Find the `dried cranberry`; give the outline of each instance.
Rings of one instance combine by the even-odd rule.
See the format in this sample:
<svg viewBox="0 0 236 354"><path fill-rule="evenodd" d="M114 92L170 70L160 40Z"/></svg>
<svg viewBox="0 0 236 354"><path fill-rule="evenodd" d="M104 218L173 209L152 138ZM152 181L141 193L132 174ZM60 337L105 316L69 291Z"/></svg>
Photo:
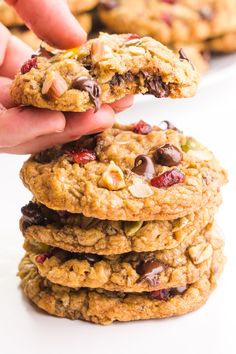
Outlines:
<svg viewBox="0 0 236 354"><path fill-rule="evenodd" d="M141 120L136 124L135 124L133 128L133 132L139 134L146 135L152 131L152 126L142 120Z"/></svg>
<svg viewBox="0 0 236 354"><path fill-rule="evenodd" d="M127 41L134 39L138 39L141 37L137 34L133 33L127 33L129 34L125 34L124 36Z"/></svg>
<svg viewBox="0 0 236 354"><path fill-rule="evenodd" d="M172 26L172 18L171 14L167 12L163 12L161 15L161 20L164 22L170 27Z"/></svg>
<svg viewBox="0 0 236 354"><path fill-rule="evenodd" d="M44 263L47 258L49 258L49 255L45 253L46 254L41 254L36 256L35 259L37 263L42 264Z"/></svg>
<svg viewBox="0 0 236 354"><path fill-rule="evenodd" d="M177 169L173 169L168 171L167 171L158 176L154 177L151 181L151 185L154 187L159 188L166 188L178 183L183 183L185 178L185 176L182 172Z"/></svg>
<svg viewBox="0 0 236 354"><path fill-rule="evenodd" d="M78 151L71 151L70 154L74 162L75 162L79 164L85 164L91 161L92 161L96 160L96 155L94 151L86 149L82 149Z"/></svg>
<svg viewBox="0 0 236 354"><path fill-rule="evenodd" d="M166 166L173 167L171 166L176 166L181 162L182 158L182 154L178 148L171 144L165 144L165 145L157 149L154 155L156 162L161 165Z"/></svg>
<svg viewBox="0 0 236 354"><path fill-rule="evenodd" d="M140 263L137 267L137 271L140 276L138 282L145 280L152 286L157 286L159 282L159 279L160 273L164 271L164 265L157 260L155 259L152 260L144 261Z"/></svg>
<svg viewBox="0 0 236 354"><path fill-rule="evenodd" d="M150 296L154 299L164 301L168 301L170 297L170 293L169 289L160 289L162 290L158 290L150 292Z"/></svg>
<svg viewBox="0 0 236 354"><path fill-rule="evenodd" d="M21 68L21 72L22 74L26 74L28 72L33 68L36 68L37 64L37 57L32 57L34 58L30 59L26 62L25 62Z"/></svg>

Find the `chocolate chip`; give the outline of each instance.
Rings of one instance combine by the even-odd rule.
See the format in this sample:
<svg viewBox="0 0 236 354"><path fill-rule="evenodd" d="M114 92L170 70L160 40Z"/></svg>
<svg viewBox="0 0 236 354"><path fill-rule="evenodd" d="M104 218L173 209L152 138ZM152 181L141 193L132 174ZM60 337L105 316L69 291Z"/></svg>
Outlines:
<svg viewBox="0 0 236 354"><path fill-rule="evenodd" d="M131 71L129 71L125 73L121 75L121 74L116 73L112 78L110 81L110 85L111 87L115 86L119 86L125 81L130 81L130 82L134 80L135 79L135 75L130 72Z"/></svg>
<svg viewBox="0 0 236 354"><path fill-rule="evenodd" d="M179 51L179 56L181 60L185 60L189 62L193 69L195 69L194 65L192 63L187 56L182 47Z"/></svg>
<svg viewBox="0 0 236 354"><path fill-rule="evenodd" d="M95 111L97 111L100 107L101 103L99 99L101 94L101 89L97 82L94 80L84 76L80 77L77 77L73 82L72 87L79 90L88 92L89 96L93 103L95 107Z"/></svg>
<svg viewBox="0 0 236 354"><path fill-rule="evenodd" d="M154 157L157 163L164 166L170 166L168 167L176 166L181 162L182 158L182 154L178 148L171 144L165 144L156 150Z"/></svg>
<svg viewBox="0 0 236 354"><path fill-rule="evenodd" d="M119 5L117 0L100 0L100 6L106 10L111 10L117 7L119 6L117 5Z"/></svg>
<svg viewBox="0 0 236 354"><path fill-rule="evenodd" d="M210 51L206 50L203 50L199 53L201 54L203 59L206 63L210 63L211 59L211 55Z"/></svg>
<svg viewBox="0 0 236 354"><path fill-rule="evenodd" d="M43 226L47 225L49 221L47 217L44 215L43 215L41 207L36 203L34 203L30 201L28 204L21 208L21 211L23 215L23 229L27 229L29 226L34 225L43 225Z"/></svg>
<svg viewBox="0 0 236 354"><path fill-rule="evenodd" d="M138 155L135 160L134 167L132 170L134 173L145 177L149 179L151 179L155 173L154 165L152 159L149 157L145 155Z"/></svg>
<svg viewBox="0 0 236 354"><path fill-rule="evenodd" d="M152 76L145 72L142 72L143 75L145 79L145 85L148 90L147 94L151 94L158 98L167 97L169 94L169 89L167 84L165 84L160 76Z"/></svg>
<svg viewBox="0 0 236 354"><path fill-rule="evenodd" d="M87 230L95 227L100 221L100 220L95 218L89 217L87 217L83 215L81 215L81 219L80 226L82 229L86 229Z"/></svg>
<svg viewBox="0 0 236 354"><path fill-rule="evenodd" d="M165 268L164 265L157 260L155 259L152 260L144 261L139 264L136 270L139 275L140 273L140 277L138 281L139 282L146 280L151 286L157 286L159 282L159 277L161 272L163 272Z"/></svg>
<svg viewBox="0 0 236 354"><path fill-rule="evenodd" d="M36 162L44 164L49 163L55 159L58 158L64 154L63 150L55 147L55 148L48 149L40 152L34 155L33 158Z"/></svg>
<svg viewBox="0 0 236 354"><path fill-rule="evenodd" d="M162 301L167 301L171 298L177 295L182 295L188 289L188 285L184 286L175 288L163 289L155 291L150 292L149 294L151 298Z"/></svg>

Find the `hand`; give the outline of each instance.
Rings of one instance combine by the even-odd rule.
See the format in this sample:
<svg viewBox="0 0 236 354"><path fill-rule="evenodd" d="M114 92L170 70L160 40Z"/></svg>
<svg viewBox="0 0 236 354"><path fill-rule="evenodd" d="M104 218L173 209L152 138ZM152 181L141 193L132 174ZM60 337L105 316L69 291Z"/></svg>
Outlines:
<svg viewBox="0 0 236 354"><path fill-rule="evenodd" d="M110 105L103 105L100 110L95 113L91 110L84 113L65 113L28 107L16 107L9 94L12 79L19 68L32 55L32 50L9 32L1 23L0 25L0 88L0 152L19 154L23 154L34 153L57 144L62 144L66 142L76 140L82 135L98 132L110 127L114 122L114 116L115 112L119 112L131 106L133 98L129 96ZM24 20L41 39L60 48L65 48L78 46L86 40L86 34L78 23L71 14L64 0L31 0L31 6L29 6L28 0L7 0L9 4L13 5Z"/></svg>

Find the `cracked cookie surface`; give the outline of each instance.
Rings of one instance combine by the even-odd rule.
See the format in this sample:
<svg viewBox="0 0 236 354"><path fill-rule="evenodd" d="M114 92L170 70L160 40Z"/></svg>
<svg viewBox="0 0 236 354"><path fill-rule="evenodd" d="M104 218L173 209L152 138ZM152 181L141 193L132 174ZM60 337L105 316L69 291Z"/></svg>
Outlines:
<svg viewBox="0 0 236 354"><path fill-rule="evenodd" d="M197 282L184 288L178 289L168 289L164 292L146 293L118 293L87 289L72 289L54 284L40 276L35 265L30 260L28 256L24 257L19 266L19 275L22 281L22 287L26 296L40 308L50 314L60 317L65 317L71 319L80 319L100 324L109 324L115 321L125 321L171 317L181 315L195 310L202 306L207 300L211 292L216 286L216 281L222 270L225 261L222 253L213 258L210 277L205 276Z"/></svg>
<svg viewBox="0 0 236 354"><path fill-rule="evenodd" d="M186 215L206 205L207 201L218 193L221 186L227 181L226 172L222 169L212 153L195 140L184 135L170 126L165 130L158 127L152 127L142 121L134 125L128 126L117 125L97 135L84 137L73 143L51 149L31 157L24 165L21 171L21 177L25 185L33 194L36 200L51 209L68 211L74 213L82 213L86 216L102 219L131 221L160 220L172 220Z"/></svg>
<svg viewBox="0 0 236 354"><path fill-rule="evenodd" d="M236 23L236 2L233 0L178 0L174 1L150 0L106 0L101 2L99 14L101 19L105 25L112 30L119 33L128 32L133 32L138 34L151 36L166 44L172 44L177 42L190 43L194 41L198 41L205 40L209 37L219 35L228 31L235 27Z"/></svg>
<svg viewBox="0 0 236 354"><path fill-rule="evenodd" d="M29 204L22 208L23 216L20 222L22 233L27 240L37 241L51 246L60 248L70 252L93 253L103 255L119 254L133 251L138 252L144 252L176 248L183 240L193 235L197 234L211 222L221 202L221 197L219 193L214 198L209 200L204 208L178 219L171 221L133 222L101 220L93 218L88 218L80 214L74 214L54 211L42 205L30 202Z"/></svg>
<svg viewBox="0 0 236 354"><path fill-rule="evenodd" d="M213 254L222 253L223 244L223 240L215 236L215 231L210 225L198 235L188 237L177 247L173 249L146 253L136 253L132 252L127 254L108 256L100 256L92 254L84 254L72 253L57 249L48 247L35 242L25 241L25 248L31 261L36 265L41 276L46 278L53 283L74 288L84 287L95 288L100 288L111 291L138 292L151 291L168 288L179 287L196 282L205 275L209 275Z"/></svg>
<svg viewBox="0 0 236 354"><path fill-rule="evenodd" d="M66 51L49 52L44 50L39 52L22 66L21 70L16 76L11 89L12 96L16 103L50 109L64 111L82 112L92 108L98 109L102 103L111 103L129 94L151 94L158 98L165 97L177 98L194 96L199 80L199 75L188 59L177 55L160 43L149 37L140 38L136 35L131 34L117 35L110 35L102 32L98 38L92 39L78 48Z"/></svg>

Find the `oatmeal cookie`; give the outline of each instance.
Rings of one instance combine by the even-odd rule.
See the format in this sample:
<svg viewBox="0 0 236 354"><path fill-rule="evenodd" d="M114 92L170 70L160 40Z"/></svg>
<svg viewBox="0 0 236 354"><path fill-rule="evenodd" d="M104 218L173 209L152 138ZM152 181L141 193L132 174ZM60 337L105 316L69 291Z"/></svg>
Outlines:
<svg viewBox="0 0 236 354"><path fill-rule="evenodd" d="M235 52L236 50L236 31L233 31L217 37L216 38L212 38L207 41L206 42L206 48L207 48L213 52L218 53L228 53Z"/></svg>
<svg viewBox="0 0 236 354"><path fill-rule="evenodd" d="M176 219L191 213L206 205L207 201L219 191L221 185L227 181L226 172L222 169L212 153L192 138L186 136L180 132L168 122L166 127L152 127L141 120L139 123L128 126L117 125L96 135L84 137L75 142L53 148L31 157L24 165L21 171L21 177L25 185L33 194L38 201L51 209L67 211L101 219L130 221L165 220Z"/></svg>
<svg viewBox="0 0 236 354"><path fill-rule="evenodd" d="M9 27L10 26L21 25L23 24L23 20L18 16L16 12L11 6L7 5L4 1L0 0L0 22L4 25Z"/></svg>
<svg viewBox="0 0 236 354"><path fill-rule="evenodd" d="M196 283L179 288L171 289L166 289L149 293L138 293L110 292L98 289L94 290L90 289L73 289L54 284L39 275L37 268L30 260L28 256L24 257L19 266L19 275L22 281L22 287L26 296L40 308L50 314L60 317L65 317L71 319L79 319L100 324L109 324L115 321L126 321L148 319L155 319L182 315L195 310L202 306L207 300L211 292L216 286L216 281L222 270L225 260L222 252L214 253L213 262L211 268L211 274L208 279L205 275Z"/></svg>
<svg viewBox="0 0 236 354"><path fill-rule="evenodd" d="M80 214L73 214L61 211L54 211L40 204L31 202L22 209L23 217L21 218L20 225L23 235L27 240L36 241L71 252L88 253L93 253L101 255L108 255L132 252L144 252L176 248L184 239L197 234L211 222L221 202L221 197L218 192L215 197L209 200L204 208L200 209L181 218L171 221L155 221L149 222L137 221L133 222L129 221L117 221L101 220L94 218L88 218Z"/></svg>
<svg viewBox="0 0 236 354"><path fill-rule="evenodd" d="M236 4L235 0L182 0L174 1L152 0L103 0L101 2L99 14L102 21L108 28L118 33L129 32L133 32L143 36L151 36L156 39L165 44L173 44L177 42L190 43L194 41L201 41L213 36L219 35L228 31L235 27L236 23Z"/></svg>
<svg viewBox="0 0 236 354"><path fill-rule="evenodd" d="M194 95L199 81L199 74L187 58L175 54L160 43L149 37L140 38L136 35L131 34L119 35L110 35L102 32L99 37L90 40L85 44L76 49L65 51L47 52L43 51L34 56L22 66L21 70L16 76L11 89L11 93L16 103L63 111L82 112L92 108L98 109L102 103L111 103L129 94L151 94L158 98L165 97L177 98L184 97L190 97Z"/></svg>
<svg viewBox="0 0 236 354"><path fill-rule="evenodd" d="M93 9L98 5L99 1L100 0L81 0L83 1L75 0L67 0L68 2L68 4L71 10L74 14L78 14L89 11Z"/></svg>
<svg viewBox="0 0 236 354"><path fill-rule="evenodd" d="M25 248L28 253L30 259L37 267L40 275L53 283L73 288L85 287L94 288L101 288L110 291L139 292L158 290L168 288L179 287L196 282L204 275L209 275L210 268L212 261L213 251L217 252L223 248L223 240L214 236L215 232L210 225L199 234L188 237L177 247L173 249L146 253L131 253L109 256L100 256L93 254L84 254L67 252L60 249L48 247L35 242L25 241Z"/></svg>

